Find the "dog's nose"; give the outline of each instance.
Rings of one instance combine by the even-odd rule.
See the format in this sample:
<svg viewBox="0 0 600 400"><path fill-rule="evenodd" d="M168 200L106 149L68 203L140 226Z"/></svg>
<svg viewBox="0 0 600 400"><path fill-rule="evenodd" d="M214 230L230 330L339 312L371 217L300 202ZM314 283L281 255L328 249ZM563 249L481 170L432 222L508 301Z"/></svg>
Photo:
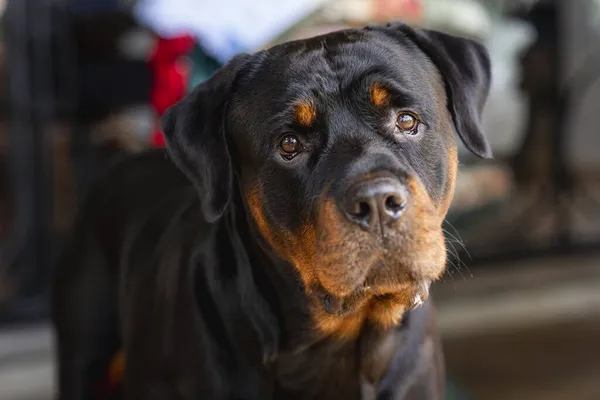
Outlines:
<svg viewBox="0 0 600 400"><path fill-rule="evenodd" d="M344 198L344 211L348 219L352 222L357 224L362 228L366 230L374 229L380 226L385 227L400 218L406 206L408 192L405 186L395 179L386 177L360 182L351 187L346 194Z"/></svg>

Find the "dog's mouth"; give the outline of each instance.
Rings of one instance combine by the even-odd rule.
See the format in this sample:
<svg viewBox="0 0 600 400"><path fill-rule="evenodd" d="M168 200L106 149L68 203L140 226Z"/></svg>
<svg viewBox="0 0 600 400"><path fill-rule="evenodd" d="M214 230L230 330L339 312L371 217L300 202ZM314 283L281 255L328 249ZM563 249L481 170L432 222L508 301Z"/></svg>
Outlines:
<svg viewBox="0 0 600 400"><path fill-rule="evenodd" d="M337 296L326 291L322 288L314 289L314 293L318 299L321 306L326 313L340 317L351 315L370 303L401 303L408 310L414 309L422 305L428 299L431 282L428 278L417 281L409 281L392 288L381 288L375 287L365 284L358 288L349 295L344 297Z"/></svg>

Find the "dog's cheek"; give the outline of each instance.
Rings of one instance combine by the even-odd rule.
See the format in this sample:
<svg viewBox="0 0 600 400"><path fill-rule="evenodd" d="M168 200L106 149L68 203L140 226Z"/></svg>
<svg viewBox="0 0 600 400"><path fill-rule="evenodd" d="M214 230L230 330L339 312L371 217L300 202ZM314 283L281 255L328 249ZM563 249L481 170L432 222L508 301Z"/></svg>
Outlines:
<svg viewBox="0 0 600 400"><path fill-rule="evenodd" d="M410 231L415 233L405 253L411 257L408 263L411 267L410 274L416 279L424 278L433 280L439 278L443 272L446 261L446 255L445 242L441 226L442 222L438 216L438 210L435 204L422 184L417 179L413 178L408 181L408 185L413 197L414 204L408 216L410 227Z"/></svg>
<svg viewBox="0 0 600 400"><path fill-rule="evenodd" d="M276 237L273 235L264 215L260 193L258 187L252 187L246 191L246 200L250 213L259 232L265 241L271 246L275 248L281 247Z"/></svg>
<svg viewBox="0 0 600 400"><path fill-rule="evenodd" d="M457 147L454 142L447 150L446 153L445 177L445 185L441 199L438 206L438 214L441 220L444 220L447 214L453 199L455 190L458 167L458 160Z"/></svg>
<svg viewBox="0 0 600 400"><path fill-rule="evenodd" d="M292 264L298 272L302 281L306 288L310 287L315 280L313 271L314 259L316 251L316 236L314 227L308 223L303 223L297 232L292 232L281 228L275 229L265 214L264 205L264 201L259 188L255 185L250 187L246 192L246 200L251 215L256 227L263 238L272 249L281 258Z"/></svg>

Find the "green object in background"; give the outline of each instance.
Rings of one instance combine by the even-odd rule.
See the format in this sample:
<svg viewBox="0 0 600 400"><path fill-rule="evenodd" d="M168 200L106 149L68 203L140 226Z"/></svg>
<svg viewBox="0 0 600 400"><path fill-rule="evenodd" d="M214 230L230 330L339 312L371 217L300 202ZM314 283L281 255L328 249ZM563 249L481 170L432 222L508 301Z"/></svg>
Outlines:
<svg viewBox="0 0 600 400"><path fill-rule="evenodd" d="M474 398L466 393L461 389L460 389L458 385L451 380L447 380L446 387L445 400L474 400Z"/></svg>
<svg viewBox="0 0 600 400"><path fill-rule="evenodd" d="M190 63L190 75L188 83L188 91L191 91L194 87L210 78L217 69L221 67L221 64L216 60L210 56L199 46L195 45L193 50L188 56Z"/></svg>

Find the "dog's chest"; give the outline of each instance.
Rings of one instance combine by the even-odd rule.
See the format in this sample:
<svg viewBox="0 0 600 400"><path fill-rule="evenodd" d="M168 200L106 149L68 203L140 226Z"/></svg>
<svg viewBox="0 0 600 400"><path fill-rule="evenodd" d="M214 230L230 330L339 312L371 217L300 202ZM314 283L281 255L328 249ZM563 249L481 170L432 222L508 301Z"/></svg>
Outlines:
<svg viewBox="0 0 600 400"><path fill-rule="evenodd" d="M391 364L405 338L405 329L395 329L386 333L365 331L357 341L351 343L339 344L326 343L295 354L282 354L274 365L275 391L274 399L333 399L356 400L375 400L383 378L388 372Z"/></svg>
<svg viewBox="0 0 600 400"><path fill-rule="evenodd" d="M323 399L342 398L346 400L361 400L360 369L357 356L349 352L308 351L301 354L281 356L275 366L275 399Z"/></svg>
<svg viewBox="0 0 600 400"><path fill-rule="evenodd" d="M308 350L295 354L280 356L274 367L275 389L275 398L288 399L324 399L365 400L375 399L379 380L386 370L398 339L394 334L385 340L378 341L377 345L371 344L367 352L355 343L344 346L324 346Z"/></svg>

